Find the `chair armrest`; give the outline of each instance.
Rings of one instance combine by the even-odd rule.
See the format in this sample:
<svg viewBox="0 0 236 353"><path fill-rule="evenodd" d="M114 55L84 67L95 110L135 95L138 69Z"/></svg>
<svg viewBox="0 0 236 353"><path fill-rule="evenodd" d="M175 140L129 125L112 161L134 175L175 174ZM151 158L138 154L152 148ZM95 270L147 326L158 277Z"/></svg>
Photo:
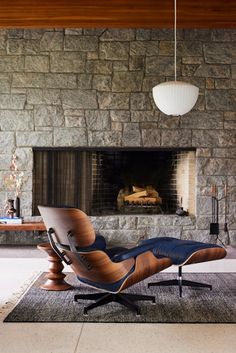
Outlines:
<svg viewBox="0 0 236 353"><path fill-rule="evenodd" d="M132 258L134 258L143 253L147 251L152 250L154 246L153 243L148 243L150 244L142 244L133 248L129 249L126 250L114 255L112 258L112 261L115 262L119 262Z"/></svg>

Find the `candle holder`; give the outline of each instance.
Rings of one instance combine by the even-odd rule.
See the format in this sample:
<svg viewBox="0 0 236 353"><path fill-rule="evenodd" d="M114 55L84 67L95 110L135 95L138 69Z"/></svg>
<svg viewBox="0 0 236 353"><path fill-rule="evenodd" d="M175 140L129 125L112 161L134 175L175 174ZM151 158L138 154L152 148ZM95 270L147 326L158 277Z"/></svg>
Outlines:
<svg viewBox="0 0 236 353"><path fill-rule="evenodd" d="M7 202L8 202L7 215L9 218L14 218L14 213L15 215L16 210L14 206L14 199L8 199Z"/></svg>

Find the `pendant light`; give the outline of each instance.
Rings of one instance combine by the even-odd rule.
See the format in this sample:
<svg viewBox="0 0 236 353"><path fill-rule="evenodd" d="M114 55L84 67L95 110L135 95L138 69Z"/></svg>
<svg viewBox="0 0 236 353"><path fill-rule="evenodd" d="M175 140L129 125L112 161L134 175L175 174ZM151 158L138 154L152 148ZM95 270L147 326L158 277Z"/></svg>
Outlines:
<svg viewBox="0 0 236 353"><path fill-rule="evenodd" d="M185 114L191 110L197 101L199 92L199 88L189 83L181 81L177 81L176 68L176 49L177 45L176 30L177 17L176 4L176 0L174 0L174 65L175 81L170 81L164 82L153 87L153 95L154 101L157 106L163 113L167 115L180 116Z"/></svg>

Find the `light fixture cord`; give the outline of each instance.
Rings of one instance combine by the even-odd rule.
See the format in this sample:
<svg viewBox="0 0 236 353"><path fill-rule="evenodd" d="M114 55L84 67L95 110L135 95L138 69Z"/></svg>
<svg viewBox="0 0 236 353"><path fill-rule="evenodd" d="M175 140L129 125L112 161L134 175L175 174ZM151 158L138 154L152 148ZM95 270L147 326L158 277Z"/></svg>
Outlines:
<svg viewBox="0 0 236 353"><path fill-rule="evenodd" d="M176 60L177 62L176 58L177 44L176 28L177 26L177 9L176 0L174 0L174 62L175 78L175 82L177 78L176 69Z"/></svg>

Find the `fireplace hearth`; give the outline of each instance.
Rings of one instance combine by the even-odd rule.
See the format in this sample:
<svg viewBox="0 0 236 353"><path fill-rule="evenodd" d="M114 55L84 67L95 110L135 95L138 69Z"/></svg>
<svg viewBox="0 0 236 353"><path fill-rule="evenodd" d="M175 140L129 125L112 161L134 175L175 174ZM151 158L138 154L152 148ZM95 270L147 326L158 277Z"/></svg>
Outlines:
<svg viewBox="0 0 236 353"><path fill-rule="evenodd" d="M77 207L83 210L88 214L93 216L104 215L129 214L175 214L177 208L182 207L190 214L195 214L195 149L111 149L99 149L61 148L60 149L34 148L33 190L33 214L38 215L37 204L56 206Z"/></svg>

